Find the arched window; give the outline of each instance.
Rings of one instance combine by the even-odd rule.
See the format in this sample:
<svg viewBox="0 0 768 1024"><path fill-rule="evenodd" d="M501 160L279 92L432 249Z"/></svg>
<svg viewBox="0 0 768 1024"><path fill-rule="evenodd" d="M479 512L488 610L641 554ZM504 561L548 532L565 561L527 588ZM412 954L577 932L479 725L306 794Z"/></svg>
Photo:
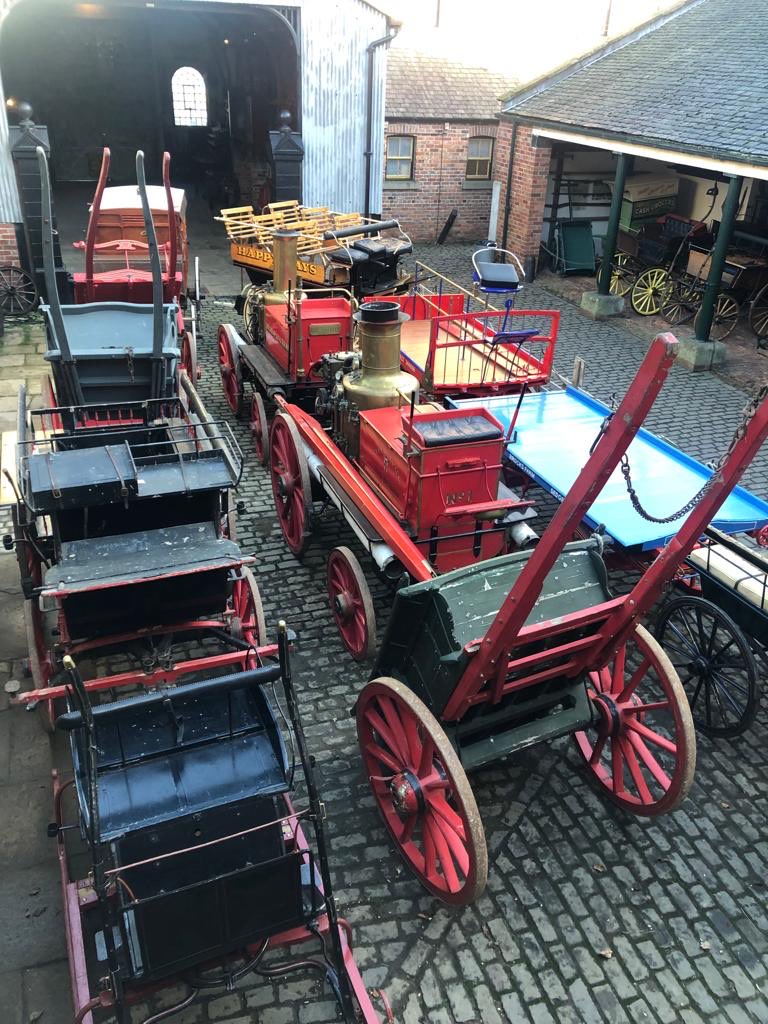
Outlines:
<svg viewBox="0 0 768 1024"><path fill-rule="evenodd" d="M208 122L206 87L203 75L194 68L188 66L177 69L171 78L174 118L175 126L207 126Z"/></svg>

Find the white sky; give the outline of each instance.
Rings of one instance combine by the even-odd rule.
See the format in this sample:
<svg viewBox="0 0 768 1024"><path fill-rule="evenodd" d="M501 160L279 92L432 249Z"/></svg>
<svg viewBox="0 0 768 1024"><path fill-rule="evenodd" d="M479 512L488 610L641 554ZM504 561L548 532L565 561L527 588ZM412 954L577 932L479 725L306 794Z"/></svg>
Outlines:
<svg viewBox="0 0 768 1024"><path fill-rule="evenodd" d="M678 5L681 0L387 0L387 8L403 21L403 29L393 45L484 67L522 81L530 80L605 42L604 28L608 19L608 37L619 35L663 11ZM435 23L438 8L440 12L440 27L436 30Z"/></svg>

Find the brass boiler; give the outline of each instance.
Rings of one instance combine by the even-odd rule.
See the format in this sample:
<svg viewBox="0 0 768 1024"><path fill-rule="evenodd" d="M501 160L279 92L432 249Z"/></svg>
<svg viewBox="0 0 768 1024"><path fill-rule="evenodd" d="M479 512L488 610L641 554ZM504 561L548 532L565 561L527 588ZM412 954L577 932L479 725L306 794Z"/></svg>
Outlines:
<svg viewBox="0 0 768 1024"><path fill-rule="evenodd" d="M353 317L358 326L361 355L361 367L344 375L342 382L344 397L339 424L349 455L356 457L359 451L359 412L379 408L409 405L413 395L418 403L418 381L414 376L400 370L400 324L409 319L396 302L380 300L364 303Z"/></svg>

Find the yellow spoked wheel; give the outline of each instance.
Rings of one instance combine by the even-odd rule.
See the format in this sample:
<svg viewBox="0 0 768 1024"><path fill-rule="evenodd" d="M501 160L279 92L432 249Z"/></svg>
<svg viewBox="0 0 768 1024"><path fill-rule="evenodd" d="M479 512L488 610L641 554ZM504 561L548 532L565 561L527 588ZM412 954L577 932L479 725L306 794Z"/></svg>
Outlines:
<svg viewBox="0 0 768 1024"><path fill-rule="evenodd" d="M633 309L638 315L647 316L658 314L666 301L673 284L671 275L664 267L652 267L642 272L637 278L631 290L630 300Z"/></svg>

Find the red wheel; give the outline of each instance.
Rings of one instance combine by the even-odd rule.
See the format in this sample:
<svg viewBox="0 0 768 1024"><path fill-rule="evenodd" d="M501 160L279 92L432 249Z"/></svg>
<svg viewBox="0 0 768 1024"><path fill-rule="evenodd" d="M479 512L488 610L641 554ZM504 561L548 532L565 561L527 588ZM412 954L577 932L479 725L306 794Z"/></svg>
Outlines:
<svg viewBox="0 0 768 1024"><path fill-rule="evenodd" d="M242 409L243 391L242 374L238 352L237 334L234 327L229 324L221 324L218 331L218 358L224 392L226 400L235 415L239 415Z"/></svg>
<svg viewBox="0 0 768 1024"><path fill-rule="evenodd" d="M380 813L402 857L424 886L434 895L447 903L462 905L470 903L483 892L487 878L487 849L476 803L464 769L440 724L418 697L396 679L383 677L370 682L363 688L356 705L357 732L365 767Z"/></svg>
<svg viewBox="0 0 768 1024"><path fill-rule="evenodd" d="M230 632L255 648L264 643L266 635L266 625L260 593L254 576L249 568L243 567L243 576L235 581L231 600L232 616L230 623Z"/></svg>
<svg viewBox="0 0 768 1024"><path fill-rule="evenodd" d="M267 418L263 400L259 391L254 391L251 403L250 428L257 457L260 464L266 465L269 454L269 434Z"/></svg>
<svg viewBox="0 0 768 1024"><path fill-rule="evenodd" d="M340 636L346 648L355 660L364 660L373 656L376 646L376 624L372 598L361 567L355 555L346 547L337 547L330 553L327 565L327 585L330 602Z"/></svg>
<svg viewBox="0 0 768 1024"><path fill-rule="evenodd" d="M673 665L658 643L643 627L638 625L626 645L618 651L612 663L589 676L587 687L594 713L592 730L575 733L575 740L579 751L607 796L628 811L645 816L654 816L672 810L682 802L691 787L695 768L696 752L694 728L685 692Z"/></svg>
<svg viewBox="0 0 768 1024"><path fill-rule="evenodd" d="M181 366L185 371L192 384L196 385L201 375L197 357L196 341L191 331L185 330L182 336L181 351Z"/></svg>
<svg viewBox="0 0 768 1024"><path fill-rule="evenodd" d="M273 421L270 436L270 465L273 493L278 518L286 543L294 555L301 557L310 540L311 486L308 467L302 443L294 421L281 411Z"/></svg>

